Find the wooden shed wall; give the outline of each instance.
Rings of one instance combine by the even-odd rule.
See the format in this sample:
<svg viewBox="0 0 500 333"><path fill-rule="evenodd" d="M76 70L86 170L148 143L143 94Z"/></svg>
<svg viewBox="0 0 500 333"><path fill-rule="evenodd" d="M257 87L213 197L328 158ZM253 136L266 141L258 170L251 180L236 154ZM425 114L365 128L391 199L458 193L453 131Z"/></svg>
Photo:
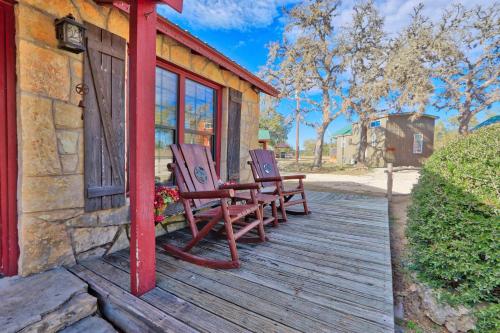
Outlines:
<svg viewBox="0 0 500 333"><path fill-rule="evenodd" d="M421 166L426 159L433 153L434 139L434 127L435 119L430 117L420 117L412 122L409 115L394 115L389 118L386 127L386 162L391 162L396 166ZM413 154L414 133L423 133L423 150L421 154Z"/></svg>

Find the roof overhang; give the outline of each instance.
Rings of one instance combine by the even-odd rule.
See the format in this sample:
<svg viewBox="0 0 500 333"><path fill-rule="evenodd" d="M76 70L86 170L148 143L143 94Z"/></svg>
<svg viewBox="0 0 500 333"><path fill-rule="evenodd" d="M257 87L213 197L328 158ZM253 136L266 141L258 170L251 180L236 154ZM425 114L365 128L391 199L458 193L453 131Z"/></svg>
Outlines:
<svg viewBox="0 0 500 333"><path fill-rule="evenodd" d="M95 2L101 5L113 5L117 7L122 9L126 9L128 12L130 0L124 0L120 1L114 0L96 0ZM182 12L183 6L183 0L154 0L158 3L165 4L169 6L180 13Z"/></svg>
<svg viewBox="0 0 500 333"><path fill-rule="evenodd" d="M191 49L195 53L203 56L217 64L222 68L228 70L242 79L248 82L253 86L255 90L261 91L271 96L278 97L279 91L250 72L215 49L183 29L162 17L158 15L157 22L157 31L173 39ZM111 5L125 12L129 13L129 6L128 1L104 0L96 0L95 2L102 5ZM179 3L182 11L182 0L164 0L159 2L165 3L177 9L172 6Z"/></svg>

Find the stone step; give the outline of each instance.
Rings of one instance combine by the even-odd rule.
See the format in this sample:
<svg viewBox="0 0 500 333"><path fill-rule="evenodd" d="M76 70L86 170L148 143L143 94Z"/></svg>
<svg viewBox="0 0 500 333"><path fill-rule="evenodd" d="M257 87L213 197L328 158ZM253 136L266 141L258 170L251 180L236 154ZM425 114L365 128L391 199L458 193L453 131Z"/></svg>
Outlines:
<svg viewBox="0 0 500 333"><path fill-rule="evenodd" d="M117 332L113 327L113 326L103 319L99 317L95 316L91 316L81 320L74 324L58 332L61 333L113 333Z"/></svg>
<svg viewBox="0 0 500 333"><path fill-rule="evenodd" d="M49 333L58 331L96 313L97 309L97 299L87 293L87 284L63 268L59 268L27 277L8 277L0 280L0 325L2 332L8 333L13 332L40 332Z"/></svg>

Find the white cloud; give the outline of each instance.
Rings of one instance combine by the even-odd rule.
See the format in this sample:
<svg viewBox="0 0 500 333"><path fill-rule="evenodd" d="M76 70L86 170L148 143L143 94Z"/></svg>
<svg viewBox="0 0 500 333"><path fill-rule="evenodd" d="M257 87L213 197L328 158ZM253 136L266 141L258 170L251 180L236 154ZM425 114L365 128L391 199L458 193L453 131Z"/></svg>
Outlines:
<svg viewBox="0 0 500 333"><path fill-rule="evenodd" d="M280 12L283 6L304 2L308 0L185 0L183 13L179 14L166 6L159 6L159 13L168 18L175 18L193 27L214 30L237 30L242 31L254 28L260 28L270 26L276 18L282 27L286 22ZM433 20L439 19L444 9L450 6L454 2L449 0L375 0L376 5L380 12L385 18L385 29L392 35L400 31L409 21L414 8L420 3L424 4L424 14ZM343 0L335 22L338 27L347 25L351 21L353 5L360 0ZM456 1L468 8L478 5L490 5L493 0L466 0ZM301 33L297 31L289 33L289 38L294 38Z"/></svg>
<svg viewBox="0 0 500 333"><path fill-rule="evenodd" d="M280 9L282 6L299 2L299 0L201 0L188 0L184 2L184 10L180 18L195 27L208 29L245 30L257 27L265 27L271 25L274 19L280 15ZM160 6L159 9L160 14L169 18L175 17L179 15L164 6Z"/></svg>

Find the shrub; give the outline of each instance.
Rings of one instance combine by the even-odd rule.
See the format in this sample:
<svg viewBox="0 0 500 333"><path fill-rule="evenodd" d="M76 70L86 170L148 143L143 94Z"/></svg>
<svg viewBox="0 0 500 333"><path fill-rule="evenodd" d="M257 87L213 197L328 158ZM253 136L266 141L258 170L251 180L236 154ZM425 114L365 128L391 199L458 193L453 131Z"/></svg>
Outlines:
<svg viewBox="0 0 500 333"><path fill-rule="evenodd" d="M419 181L412 191L412 202L408 211L408 225L407 234L410 245L411 266L417 271L419 279L445 291L442 295L451 303L463 303L471 305L482 301L498 303L500 290L500 238L500 124L484 128L463 138L455 140L432 155L423 167Z"/></svg>

